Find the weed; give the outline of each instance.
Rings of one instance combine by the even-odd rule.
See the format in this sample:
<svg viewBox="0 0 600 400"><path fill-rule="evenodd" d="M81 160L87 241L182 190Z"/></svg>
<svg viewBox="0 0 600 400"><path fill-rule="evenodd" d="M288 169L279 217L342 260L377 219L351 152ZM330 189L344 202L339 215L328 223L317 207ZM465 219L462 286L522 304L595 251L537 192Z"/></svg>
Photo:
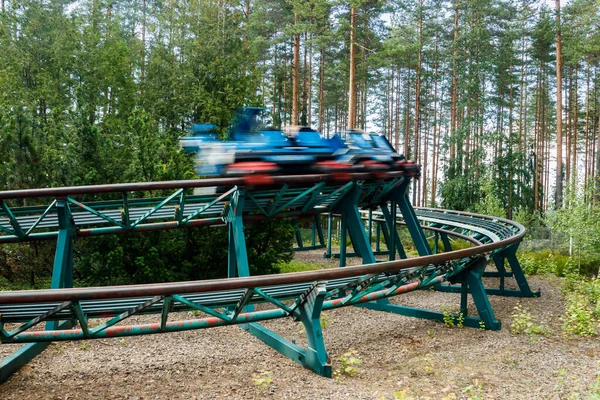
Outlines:
<svg viewBox="0 0 600 400"><path fill-rule="evenodd" d="M330 324L329 315L323 312L321 313L320 324L322 329L324 329Z"/></svg>
<svg viewBox="0 0 600 400"><path fill-rule="evenodd" d="M339 362L340 360L341 366L334 373L334 377L338 380L345 376L347 377L351 377L355 376L358 372L358 367L362 362L357 356L357 350L351 349L338 358Z"/></svg>
<svg viewBox="0 0 600 400"><path fill-rule="evenodd" d="M537 323L536 317L532 315L530 311L519 303L517 303L511 316L512 320L510 327L511 332L514 334L541 335L546 335L550 333L549 328L543 325Z"/></svg>
<svg viewBox="0 0 600 400"><path fill-rule="evenodd" d="M406 390L402 390L394 393L394 400L414 400L415 398L409 395Z"/></svg>
<svg viewBox="0 0 600 400"><path fill-rule="evenodd" d="M253 376L252 380L254 385L259 393L263 393L265 391L269 388L273 381L271 377L271 372L269 371L261 370L259 375L257 375Z"/></svg>
<svg viewBox="0 0 600 400"><path fill-rule="evenodd" d="M484 390L483 388L483 384L477 379L475 379L472 385L467 386L463 391L464 394L470 395L469 399L472 400L483 400L483 397L479 396Z"/></svg>
<svg viewBox="0 0 600 400"><path fill-rule="evenodd" d="M89 350L88 349L87 343L85 342L81 342L80 346L80 350L85 351Z"/></svg>
<svg viewBox="0 0 600 400"><path fill-rule="evenodd" d="M563 329L567 334L583 336L596 336L598 333L598 326L600 322L600 278L588 280L579 278L570 277L566 279L564 288L565 296L565 314L563 318Z"/></svg>
<svg viewBox="0 0 600 400"><path fill-rule="evenodd" d="M464 315L461 311L458 315L453 315L452 312L453 310L447 307L442 307L443 321L447 328L451 328L455 327L459 328L463 328L465 319Z"/></svg>

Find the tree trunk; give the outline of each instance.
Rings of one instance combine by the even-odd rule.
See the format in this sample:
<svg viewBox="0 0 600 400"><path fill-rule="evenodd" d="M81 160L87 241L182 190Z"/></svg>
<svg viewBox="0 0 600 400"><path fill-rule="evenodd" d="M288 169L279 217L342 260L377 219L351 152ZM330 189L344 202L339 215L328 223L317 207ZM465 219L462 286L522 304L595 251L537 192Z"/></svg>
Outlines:
<svg viewBox="0 0 600 400"><path fill-rule="evenodd" d="M323 116L324 106L323 104L324 100L324 80L325 58L325 49L323 45L320 52L321 53L320 58L319 84L319 132L322 132L323 128L323 122L324 114Z"/></svg>
<svg viewBox="0 0 600 400"><path fill-rule="evenodd" d="M355 36L356 10L353 6L350 10L350 42L349 81L348 104L348 129L356 129L356 88L355 75L356 71Z"/></svg>
<svg viewBox="0 0 600 400"><path fill-rule="evenodd" d="M454 33L453 47L454 47L452 63L452 89L450 134L450 168L452 169L454 163L454 159L456 155L455 142L455 133L457 126L457 88L458 84L457 73L458 44L459 30L459 0L455 0Z"/></svg>
<svg viewBox="0 0 600 400"><path fill-rule="evenodd" d="M298 118L299 114L298 110L299 74L299 62L300 64L299 56L300 36L297 32L294 36L293 63L293 72L292 95L292 106L291 125L298 125ZM297 27L299 20L298 13L295 13L295 24Z"/></svg>
<svg viewBox="0 0 600 400"><path fill-rule="evenodd" d="M562 168L562 62L561 39L560 6L560 0L555 0L557 33L556 34L556 69L557 91L556 100L557 98L557 105L556 116L557 120L556 125L557 166L556 171L556 203L555 205L556 209L562 208L563 201Z"/></svg>

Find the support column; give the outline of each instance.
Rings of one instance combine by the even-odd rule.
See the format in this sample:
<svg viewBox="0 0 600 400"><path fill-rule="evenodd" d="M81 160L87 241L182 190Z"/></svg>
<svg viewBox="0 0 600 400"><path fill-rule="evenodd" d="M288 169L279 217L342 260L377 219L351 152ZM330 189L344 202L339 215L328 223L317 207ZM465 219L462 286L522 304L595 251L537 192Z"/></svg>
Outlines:
<svg viewBox="0 0 600 400"><path fill-rule="evenodd" d="M73 239L76 234L70 210L66 199L57 199L56 208L59 227L58 237L52 274L51 289L68 288L72 287L73 283ZM4 358L0 364L0 383L4 382L14 373L34 358L50 345L50 342L39 342L25 345L10 355ZM46 330L63 329L67 329L74 325L73 321L51 321L46 323Z"/></svg>
<svg viewBox="0 0 600 400"><path fill-rule="evenodd" d="M243 190L238 189L232 196L226 215L225 219L228 225L229 234L228 269L228 278L250 276L246 246L244 234L243 214L245 194Z"/></svg>
<svg viewBox="0 0 600 400"><path fill-rule="evenodd" d="M318 374L325 377L331 378L332 374L331 361L327 353L324 343L320 320L323 302L327 293L326 288L326 283L320 282L315 284L302 296L300 301L292 315L296 321L302 322L307 336L308 347L305 349L257 323L251 323L243 326L247 331L269 346L283 355Z"/></svg>
<svg viewBox="0 0 600 400"><path fill-rule="evenodd" d="M418 253L421 256L431 255L432 252L425 235L414 210L410 202L407 192L410 185L411 179L406 179L396 190L393 195L393 197L397 203Z"/></svg>
<svg viewBox="0 0 600 400"><path fill-rule="evenodd" d="M364 264L370 264L376 262L373 252L366 234L364 225L357 205L359 200L362 189L361 185L357 184L348 192L345 199L337 204L334 211L341 213L342 222L340 252L340 266L346 266L346 261L345 240L345 231L349 234L356 251L362 258Z"/></svg>
<svg viewBox="0 0 600 400"><path fill-rule="evenodd" d="M396 227L396 220L394 210L396 206L395 200L391 202L392 211L391 214L386 204L380 207L387 224L387 229L389 233L384 235L385 239L388 241L387 243L389 251L389 260L391 261L395 260L396 251L401 259L406 259L407 257L405 250L400 240Z"/></svg>

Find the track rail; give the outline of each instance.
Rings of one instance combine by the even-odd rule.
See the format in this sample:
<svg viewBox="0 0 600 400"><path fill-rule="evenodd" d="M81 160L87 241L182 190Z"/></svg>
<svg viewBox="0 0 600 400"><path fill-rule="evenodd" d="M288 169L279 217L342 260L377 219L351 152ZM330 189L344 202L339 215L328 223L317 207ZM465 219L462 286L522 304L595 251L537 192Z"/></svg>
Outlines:
<svg viewBox="0 0 600 400"><path fill-rule="evenodd" d="M169 332L240 324L264 342L308 368L325 376L331 376L331 367L325 351L319 321L321 310L353 305L408 315L441 320L441 313L401 307L388 302L386 298L451 281L462 283L461 310L466 314L466 294L471 291L481 318L464 317L465 326L499 329L501 324L494 317L481 281L483 270L490 259L518 244L526 233L524 227L516 222L469 213L424 208L413 210L406 195L412 177L400 172L390 172L385 175L369 173L275 176L267 186L248 187L242 178L124 184L0 192L0 244L58 238L52 290L0 292L0 341L4 343L29 343L33 345L51 341L92 339ZM192 226L226 224L230 234L229 259L241 277L200 281L83 288L58 288L70 285L64 277L71 273L73 239L78 237L191 227ZM243 222L247 221L324 213L340 213L342 221L342 244L347 231L362 251L363 265L296 273L248 277ZM388 202L398 207L415 243L420 242L422 251L427 251L423 229L469 241L473 247L393 261L376 262L361 221L360 208L387 210ZM254 323L285 316L300 320L306 329L309 348L303 349ZM30 359L30 349L15 357L14 366L0 365L0 381ZM155 314L154 322L125 324L129 317L142 314ZM190 193L197 188L211 189L212 193ZM267 304L259 312L254 309L256 303ZM150 191L159 191L161 196L146 197Z"/></svg>

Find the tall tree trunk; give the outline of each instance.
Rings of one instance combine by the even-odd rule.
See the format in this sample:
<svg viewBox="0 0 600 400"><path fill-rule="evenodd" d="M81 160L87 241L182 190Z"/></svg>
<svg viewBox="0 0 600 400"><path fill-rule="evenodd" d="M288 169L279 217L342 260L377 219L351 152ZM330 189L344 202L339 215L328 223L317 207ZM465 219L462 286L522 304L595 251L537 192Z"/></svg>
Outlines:
<svg viewBox="0 0 600 400"><path fill-rule="evenodd" d="M577 154L578 134L578 116L579 112L578 103L578 66L576 63L574 70L574 81L573 104L573 125L572 129L573 133L572 140L572 149L571 153L572 157L572 175L575 180L578 178Z"/></svg>
<svg viewBox="0 0 600 400"><path fill-rule="evenodd" d="M459 0L455 0L454 6L455 10L454 21L453 57L452 62L452 96L450 132L450 168L452 169L454 163L454 159L456 155L455 142L455 133L457 126L457 88L458 84L457 71L458 45L459 29Z"/></svg>
<svg viewBox="0 0 600 400"><path fill-rule="evenodd" d="M436 30L435 39L435 64L433 77L434 81L434 90L433 97L434 95L433 103L434 101L433 120L432 158L431 179L431 196L430 205L433 207L435 203L437 180L437 164L436 159L439 151L438 138L437 102L438 73L439 64L438 51L438 33ZM424 202L425 200L425 194L424 196Z"/></svg>
<svg viewBox="0 0 600 400"><path fill-rule="evenodd" d="M350 13L350 42L349 81L348 104L348 129L356 129L356 84L355 80L356 68L356 52L355 47L356 9L351 6Z"/></svg>
<svg viewBox="0 0 600 400"><path fill-rule="evenodd" d="M324 81L325 59L325 49L324 45L321 49L320 61L319 80L319 132L322 132L323 128L323 122L324 114L323 116L324 106Z"/></svg>
<svg viewBox="0 0 600 400"><path fill-rule="evenodd" d="M310 35L309 51L309 55L308 78L308 114L307 118L309 126L312 126L312 98L313 76L313 35L312 31ZM312 25L312 20L311 23Z"/></svg>
<svg viewBox="0 0 600 400"><path fill-rule="evenodd" d="M589 157L590 153L589 122L590 98L590 61L588 57L587 64L587 68L586 91L586 101L585 132L585 162L584 185L584 189L587 189L589 176L590 176L590 168Z"/></svg>
<svg viewBox="0 0 600 400"><path fill-rule="evenodd" d="M299 83L299 68L300 58L299 54L300 40L300 36L298 32L294 36L293 63L293 72L292 95L292 106L291 125L298 125L299 121L298 119L299 113L298 107ZM295 14L295 24L297 28L299 21L299 17L297 11Z"/></svg>
<svg viewBox="0 0 600 400"><path fill-rule="evenodd" d="M562 148L562 66L561 33L560 10L560 0L555 0L556 18L556 25L557 29L556 38L556 60L557 102L556 119L557 117L556 127L557 133L556 137L557 155L556 182L556 205L555 203L556 209L562 208L563 201L562 168L563 163Z"/></svg>
<svg viewBox="0 0 600 400"><path fill-rule="evenodd" d="M420 144L420 128L421 118L420 114L421 98L421 80L422 58L423 28L423 10L422 12L423 4L423 0L419 0L419 37L416 72L415 83L415 100L414 143L415 154L414 158L417 163L421 161L420 153L421 151L419 144ZM423 173L422 181L426 183L426 172L427 166L423 165L422 169ZM418 190L413 191L413 197L417 194ZM417 186L417 180L415 180L415 186Z"/></svg>

